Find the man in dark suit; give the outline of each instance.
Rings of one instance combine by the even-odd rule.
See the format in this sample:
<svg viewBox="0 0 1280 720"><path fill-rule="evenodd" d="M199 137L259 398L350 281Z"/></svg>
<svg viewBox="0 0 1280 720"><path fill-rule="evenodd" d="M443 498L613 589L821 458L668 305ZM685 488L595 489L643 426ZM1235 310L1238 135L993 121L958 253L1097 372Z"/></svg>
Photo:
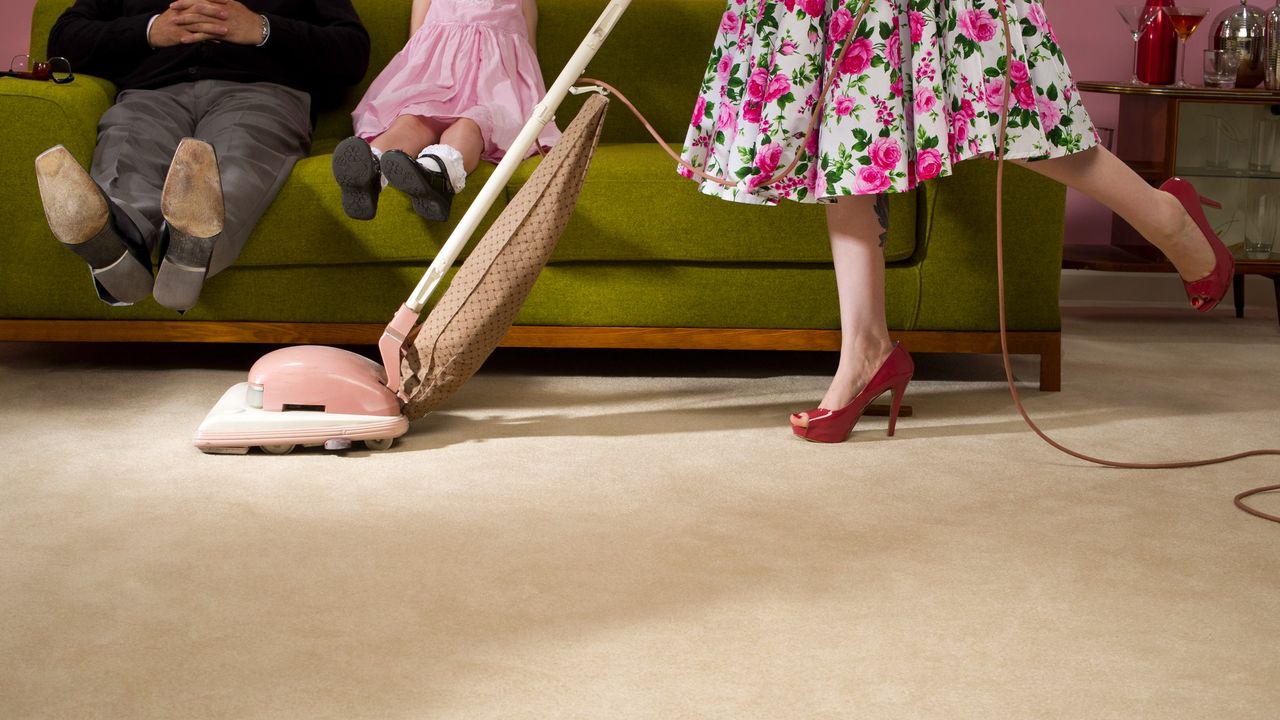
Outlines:
<svg viewBox="0 0 1280 720"><path fill-rule="evenodd" d="M68 58L75 71L111 79L123 92L100 120L98 144L88 173L59 145L36 159L36 172L48 221L57 239L88 262L101 299L126 306L152 295L164 306L183 311L195 304L206 278L231 265L298 159L306 156L311 142L314 105L328 104L365 75L371 42L349 0L77 0L52 27L49 54ZM152 252L161 258L153 278Z"/></svg>

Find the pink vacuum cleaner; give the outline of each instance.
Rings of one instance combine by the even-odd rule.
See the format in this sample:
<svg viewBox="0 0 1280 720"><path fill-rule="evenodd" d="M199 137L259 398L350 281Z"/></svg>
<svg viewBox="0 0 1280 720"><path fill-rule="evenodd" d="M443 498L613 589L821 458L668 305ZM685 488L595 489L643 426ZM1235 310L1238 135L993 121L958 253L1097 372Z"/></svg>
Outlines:
<svg viewBox="0 0 1280 720"><path fill-rule="evenodd" d="M400 368L407 341L430 298L545 127L629 6L631 0L612 0L538 106L512 146L425 273L415 290L385 329L379 343L382 365L358 354L325 346L301 346L282 349L265 355L250 370L246 381L230 388L208 414L194 435L193 444L205 453L244 454L255 447L271 454L287 454L299 446L322 446L330 450L346 450L361 441L369 450L385 450L409 429Z"/></svg>

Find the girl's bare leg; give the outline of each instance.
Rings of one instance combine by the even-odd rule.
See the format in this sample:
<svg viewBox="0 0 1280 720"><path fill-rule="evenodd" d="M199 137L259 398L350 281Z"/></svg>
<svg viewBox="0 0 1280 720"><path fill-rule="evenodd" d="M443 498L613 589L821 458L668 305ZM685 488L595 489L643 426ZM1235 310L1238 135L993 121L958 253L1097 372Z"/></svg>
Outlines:
<svg viewBox="0 0 1280 720"><path fill-rule="evenodd" d="M463 117L446 129L439 140L441 144L448 145L458 150L463 156L465 171L469 174L478 166L485 146L480 127L473 121Z"/></svg>
<svg viewBox="0 0 1280 720"><path fill-rule="evenodd" d="M396 118L387 130L372 141L371 146L380 152L399 150L415 158L426 147L437 142L440 136L435 124L425 118L412 115L403 115Z"/></svg>
<svg viewBox="0 0 1280 720"><path fill-rule="evenodd" d="M1186 281L1195 281L1207 276L1214 268L1215 256L1199 229L1176 198L1151 186L1122 161L1105 148L1096 146L1090 150L1058 158L1032 162L1017 162L1022 166L1084 193L1110 209L1126 221L1166 255Z"/></svg>
<svg viewBox="0 0 1280 720"><path fill-rule="evenodd" d="M866 385L892 349L885 313L885 261L880 236L885 232L875 212L876 196L846 196L827 206L827 218L838 291L842 339L838 369L819 407L833 410L846 406ZM793 425L807 427L807 417L792 418Z"/></svg>

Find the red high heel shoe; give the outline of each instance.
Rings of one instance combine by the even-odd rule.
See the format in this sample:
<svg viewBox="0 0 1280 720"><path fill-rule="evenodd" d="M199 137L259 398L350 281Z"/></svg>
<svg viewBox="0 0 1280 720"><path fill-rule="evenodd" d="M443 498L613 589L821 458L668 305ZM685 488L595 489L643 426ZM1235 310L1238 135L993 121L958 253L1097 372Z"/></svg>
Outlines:
<svg viewBox="0 0 1280 720"><path fill-rule="evenodd" d="M834 443L844 442L849 436L857 422L874 400L887 391L892 390L893 396L888 432L893 437L903 396L914 371L914 364L908 353L896 342L894 347L864 389L846 406L835 411L818 408L807 412L807 427L791 426L795 435L813 442Z"/></svg>
<svg viewBox="0 0 1280 720"><path fill-rule="evenodd" d="M1176 197L1200 229L1215 255L1215 265L1213 270L1203 278L1193 281L1183 281L1188 298L1192 306L1202 312L1209 312L1221 301L1231 286L1235 267L1234 257L1210 226L1201 206L1205 205L1221 209L1221 204L1200 195L1190 182L1176 177L1166 181L1159 189Z"/></svg>

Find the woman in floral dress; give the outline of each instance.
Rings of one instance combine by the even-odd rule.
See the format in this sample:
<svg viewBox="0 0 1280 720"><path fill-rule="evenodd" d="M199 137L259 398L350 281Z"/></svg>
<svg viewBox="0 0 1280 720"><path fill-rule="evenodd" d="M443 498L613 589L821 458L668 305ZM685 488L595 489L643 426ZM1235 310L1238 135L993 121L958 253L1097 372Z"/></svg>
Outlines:
<svg viewBox="0 0 1280 720"><path fill-rule="evenodd" d="M1156 190L1100 145L1040 0L1005 0L1012 39L1012 64L1007 62L999 0L872 0L860 23L854 25L863 0L728 0L682 154L686 162L710 175L735 181L733 185L702 179L702 192L735 202L773 205L780 201L825 202L841 309L842 345L837 373L818 408L791 416L795 433L814 441L843 442L867 404L888 389L900 398L912 371L910 356L890 342L884 310L885 193L909 191L920 182L950 174L956 162L994 156L1002 115L1008 114L1006 157L1103 202L1163 250L1182 274L1194 306L1209 310L1221 297L1224 263L1190 186L1177 179ZM832 83L813 133L808 132L826 82ZM1006 76L1012 85L1004 108Z"/></svg>

